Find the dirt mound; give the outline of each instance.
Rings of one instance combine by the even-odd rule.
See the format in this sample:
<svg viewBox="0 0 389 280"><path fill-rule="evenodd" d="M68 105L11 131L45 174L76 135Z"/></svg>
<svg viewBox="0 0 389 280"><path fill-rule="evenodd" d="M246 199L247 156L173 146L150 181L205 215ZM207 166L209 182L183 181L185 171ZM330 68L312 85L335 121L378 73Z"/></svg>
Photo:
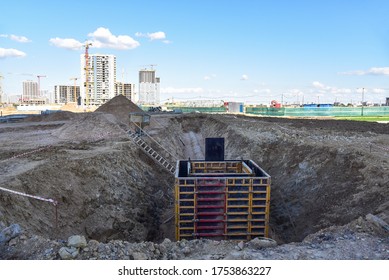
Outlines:
<svg viewBox="0 0 389 280"><path fill-rule="evenodd" d="M110 114L98 113L86 113L77 118L72 120L56 130L52 134L57 137L64 140L87 141L96 141L113 137L125 136L126 133L124 125L117 120L116 117Z"/></svg>
<svg viewBox="0 0 389 280"><path fill-rule="evenodd" d="M128 123L129 119L129 113L143 112L143 110L141 109L135 104L124 96L122 95L118 95L106 103L99 107L96 111L97 112L102 112L109 113L114 115L121 121L125 123Z"/></svg>
<svg viewBox="0 0 389 280"><path fill-rule="evenodd" d="M77 114L67 111L61 111L57 112L45 115L41 115L37 116L37 115L25 118L24 121L27 122L38 122L55 121L68 120L73 119L76 115Z"/></svg>

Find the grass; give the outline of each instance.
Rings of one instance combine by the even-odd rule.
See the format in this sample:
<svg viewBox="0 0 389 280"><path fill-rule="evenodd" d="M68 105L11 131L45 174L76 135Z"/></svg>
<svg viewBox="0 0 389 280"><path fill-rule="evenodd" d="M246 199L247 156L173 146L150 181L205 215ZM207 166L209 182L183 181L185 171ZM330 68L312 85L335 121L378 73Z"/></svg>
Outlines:
<svg viewBox="0 0 389 280"><path fill-rule="evenodd" d="M373 122L382 121L389 121L389 116L359 116L355 117L335 117L335 119L340 120L344 120L361 121Z"/></svg>

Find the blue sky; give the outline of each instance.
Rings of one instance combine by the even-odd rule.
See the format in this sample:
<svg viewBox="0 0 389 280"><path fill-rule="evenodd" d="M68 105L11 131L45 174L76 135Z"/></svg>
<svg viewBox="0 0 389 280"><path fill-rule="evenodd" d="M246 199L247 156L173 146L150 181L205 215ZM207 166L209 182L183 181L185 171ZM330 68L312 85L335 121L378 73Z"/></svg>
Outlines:
<svg viewBox="0 0 389 280"><path fill-rule="evenodd" d="M365 100L384 103L384 98L389 95L389 2L372 0L360 1L295 1L223 0L107 1L15 1L2 2L0 24L0 74L5 77L2 81L4 94L19 94L22 90L22 80L36 79L36 75L47 75L41 81L41 88L52 91L56 84L73 84L68 78L80 76L80 54L84 51L79 47L87 40L95 42L89 53L115 54L117 58L117 80L121 80L123 70L125 82L137 83L138 70L148 64L156 64L157 73L161 78L161 100L173 97L177 100L202 98L246 101L252 103L266 103L273 99L286 102L300 101L309 102L360 101L362 97L361 88L365 88Z"/></svg>

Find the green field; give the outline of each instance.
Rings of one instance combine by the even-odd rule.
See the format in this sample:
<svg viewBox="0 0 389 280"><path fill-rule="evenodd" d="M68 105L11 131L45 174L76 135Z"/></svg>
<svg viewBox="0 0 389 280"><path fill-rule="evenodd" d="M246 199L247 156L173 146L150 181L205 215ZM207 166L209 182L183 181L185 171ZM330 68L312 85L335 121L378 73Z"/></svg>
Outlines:
<svg viewBox="0 0 389 280"><path fill-rule="evenodd" d="M389 121L389 116L360 116L356 117L335 117L335 119L340 120L344 120L361 121L375 122L380 121Z"/></svg>

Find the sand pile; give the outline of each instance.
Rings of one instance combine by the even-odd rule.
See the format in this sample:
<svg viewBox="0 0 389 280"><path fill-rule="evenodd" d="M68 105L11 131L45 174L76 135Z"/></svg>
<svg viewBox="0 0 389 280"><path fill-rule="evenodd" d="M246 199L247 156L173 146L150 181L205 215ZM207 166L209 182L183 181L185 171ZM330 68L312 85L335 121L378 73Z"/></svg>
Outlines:
<svg viewBox="0 0 389 280"><path fill-rule="evenodd" d="M108 139L114 137L126 136L126 131L122 124L117 120L115 116L109 114L99 113L90 113L81 115L77 118L72 120L56 130L51 134L61 139L67 140L84 141L96 141L104 139Z"/></svg>
<svg viewBox="0 0 389 280"><path fill-rule="evenodd" d="M128 123L129 121L129 113L142 112L144 111L141 109L135 104L124 96L122 95L118 95L106 103L99 107L96 111L97 112L102 112L112 114L116 116L118 120L123 121L121 122Z"/></svg>
<svg viewBox="0 0 389 280"><path fill-rule="evenodd" d="M45 115L37 115L29 117L28 117L23 121L28 122L37 122L56 121L69 120L75 117L76 115L75 113L67 111L59 111L57 112Z"/></svg>

